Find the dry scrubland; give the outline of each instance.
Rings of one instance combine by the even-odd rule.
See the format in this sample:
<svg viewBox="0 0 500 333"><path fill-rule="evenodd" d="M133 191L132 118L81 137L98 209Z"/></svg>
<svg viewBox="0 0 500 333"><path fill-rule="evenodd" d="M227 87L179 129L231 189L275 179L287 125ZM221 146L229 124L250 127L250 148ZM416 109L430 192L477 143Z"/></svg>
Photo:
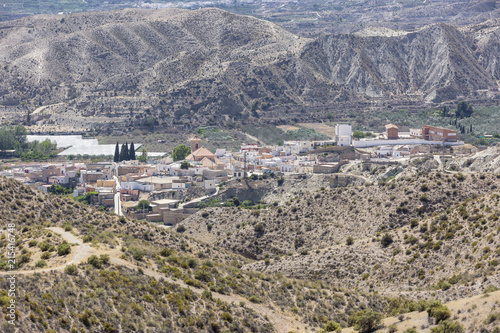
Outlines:
<svg viewBox="0 0 500 333"><path fill-rule="evenodd" d="M458 158L448 165L456 171L429 171L440 166L434 159L420 159L402 167L373 167L364 171L362 167L348 166L348 170L357 174L330 176L287 176L281 185L273 178L237 182L220 193L226 200L235 195L241 200L260 200L262 209L237 207L217 207L207 208L182 222L185 235L222 247L258 261L244 265L243 269L271 274L282 274L291 278L307 279L364 292L374 292L392 299L385 308L385 313L395 315L411 311L416 308L405 300L419 301L436 299L453 304L451 317L465 328L465 332L488 332L499 324L494 313L498 306L498 293L484 301L486 305L480 307L479 301L469 302L468 297L496 290L500 285L499 265L500 255L500 191L500 175L483 172L498 169L498 149L494 147L471 158ZM416 326L418 331L428 332L437 325L428 321L426 312L408 315L412 319L396 325L400 329L390 328L396 333ZM405 316L389 320L382 332L386 332L392 324ZM343 181L352 183L346 187L336 187Z"/></svg>
<svg viewBox="0 0 500 333"><path fill-rule="evenodd" d="M18 305L19 332L166 332L318 332L333 320L345 327L352 325L357 311L372 309L387 317L382 332L404 331L414 326L425 333L440 326L429 320L426 311L437 299L449 304L451 321L460 323L467 332L489 332L499 325L498 300L500 245L499 176L483 170L496 170L496 148L491 148L489 158L482 152L473 157L454 160L453 171L429 171L441 166L435 159L423 158L401 166L345 166L350 173L318 176L291 175L278 182L278 178L236 181L225 184L219 194L223 200L260 200L260 208L226 207L209 207L188 218L172 231L148 223L132 220L101 212L69 198L43 194L10 179L0 178L0 212L4 222L17 224L17 247L20 270ZM5 282L7 235L1 234L0 241L0 279ZM5 306L9 301L5 289L0 289L0 303ZM11 332L11 327L1 323L3 332Z"/></svg>
<svg viewBox="0 0 500 333"><path fill-rule="evenodd" d="M241 269L250 260L227 251L139 221L132 221L100 212L68 198L42 194L14 181L1 178L0 185L1 212L7 223L15 222L19 229L17 251L24 256L20 269L23 273L18 298L19 332L52 331L92 331L205 332L233 331L286 332L299 328L301 332L317 330L334 317L345 324L349 315L369 305L383 312L390 299L362 291L349 291L320 282L291 279L279 274L270 275ZM56 254L62 239L55 231L47 231L49 227L55 229L60 228L75 235L91 248L92 256L81 262L52 272L42 271L64 261L69 262L77 246L73 244L69 254ZM0 290L2 306L9 302L5 290ZM1 235L1 254L6 252L6 236ZM45 255L46 267L36 267L39 257ZM7 333L12 329L4 323L2 329ZM1 257L0 264L4 263L7 258ZM30 273L34 269L41 273Z"/></svg>
<svg viewBox="0 0 500 333"><path fill-rule="evenodd" d="M205 240L258 259L270 256L325 248L336 243L344 243L348 236L358 239L369 238L380 232L408 224L414 219L421 220L434 214L445 211L456 203L480 195L495 191L500 181L495 175L472 175L431 173L404 177L378 184L369 183L359 186L339 188L330 188L330 183L326 178L322 188L311 192L300 185L303 176L292 176L284 180L283 188L288 181L296 183L294 195L283 203L267 201L265 191L272 197L282 191L275 179L256 181L248 181L250 190L233 193L242 200L246 200L245 193L254 193L260 190L264 192L261 198L269 203L268 208L263 210L253 210L238 208L208 208L182 222L187 229L186 234L196 238L200 237ZM285 191L289 195L294 192L288 187Z"/></svg>

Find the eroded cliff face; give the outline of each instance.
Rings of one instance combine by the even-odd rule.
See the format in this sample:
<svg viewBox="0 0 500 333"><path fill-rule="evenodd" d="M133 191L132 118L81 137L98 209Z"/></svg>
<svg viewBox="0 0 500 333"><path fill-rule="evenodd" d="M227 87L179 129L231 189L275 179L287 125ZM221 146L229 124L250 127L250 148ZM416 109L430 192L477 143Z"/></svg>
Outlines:
<svg viewBox="0 0 500 333"><path fill-rule="evenodd" d="M299 115L306 118L317 110L326 109L334 103L377 97L412 99L416 101L439 101L474 95L477 90L494 86L498 73L498 32L491 32L483 39L476 37L485 30L478 26L465 33L443 24L433 25L411 32L394 31L388 34L366 30L354 35L328 35L314 40L297 36L267 21L233 14L217 9L188 10L168 9L155 11L134 10L100 13L87 13L64 16L36 16L0 23L0 103L3 114L25 114L42 106L58 104L35 112L32 119L44 119L71 129L85 128L92 124L137 125L152 117L165 126L218 124L228 121L265 121L292 118L284 112L284 107L304 111ZM491 22L487 29L497 26Z"/></svg>
<svg viewBox="0 0 500 333"><path fill-rule="evenodd" d="M377 97L418 94L429 100L452 99L459 95L467 95L478 89L485 89L494 84L493 75L486 70L476 58L466 39L454 28L440 24L426 27L418 31L389 36L365 32L358 35L334 35L326 36L306 46L302 57L313 64L314 68L325 77L339 85L346 86L357 93L373 97Z"/></svg>
<svg viewBox="0 0 500 333"><path fill-rule="evenodd" d="M460 28L461 33L469 38L477 55L478 61L483 68L485 68L488 73L496 79L500 79L500 20L490 20L481 24L468 26Z"/></svg>

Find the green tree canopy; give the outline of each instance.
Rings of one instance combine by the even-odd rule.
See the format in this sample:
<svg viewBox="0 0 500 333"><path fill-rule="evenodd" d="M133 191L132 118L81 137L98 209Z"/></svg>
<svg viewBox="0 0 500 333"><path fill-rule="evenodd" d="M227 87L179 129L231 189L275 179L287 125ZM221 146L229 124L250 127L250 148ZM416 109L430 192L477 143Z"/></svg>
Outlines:
<svg viewBox="0 0 500 333"><path fill-rule="evenodd" d="M145 209L149 210L150 208L150 202L149 204L148 200L140 200L138 204L134 207L134 210L140 210Z"/></svg>
<svg viewBox="0 0 500 333"><path fill-rule="evenodd" d="M461 118L466 118L470 117L473 113L473 109L472 106L465 101L462 101L458 103L456 113L456 117Z"/></svg>
<svg viewBox="0 0 500 333"><path fill-rule="evenodd" d="M354 131L353 133L353 137L358 139L363 138L367 137L366 136L364 132L360 131Z"/></svg>
<svg viewBox="0 0 500 333"><path fill-rule="evenodd" d="M191 152L191 148L183 144L181 144L173 149L172 156L174 161L177 161L185 159Z"/></svg>
<svg viewBox="0 0 500 333"><path fill-rule="evenodd" d="M189 162L185 161L183 163L182 161L180 168L185 170L189 169L190 166L191 168L191 164Z"/></svg>
<svg viewBox="0 0 500 333"><path fill-rule="evenodd" d="M146 163L147 161L147 151L143 146L141 149L142 154L141 155L137 157L137 159L139 162Z"/></svg>
<svg viewBox="0 0 500 333"><path fill-rule="evenodd" d="M20 152L27 147L27 131L25 127L21 125L14 126L16 127L9 126L0 128L0 150L9 150L14 149Z"/></svg>

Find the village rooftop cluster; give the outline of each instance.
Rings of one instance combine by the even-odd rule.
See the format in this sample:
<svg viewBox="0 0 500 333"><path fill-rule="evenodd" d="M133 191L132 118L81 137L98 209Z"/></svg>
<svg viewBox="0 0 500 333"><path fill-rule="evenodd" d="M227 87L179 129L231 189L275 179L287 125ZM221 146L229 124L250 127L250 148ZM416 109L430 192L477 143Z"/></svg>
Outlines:
<svg viewBox="0 0 500 333"><path fill-rule="evenodd" d="M424 125L421 129L412 129L407 133L399 132L397 125L387 124L385 132L371 135L368 139L354 140L351 124L336 124L335 133L331 140L315 141L287 141L281 146L260 146L256 144L243 144L238 152L231 152L221 148L214 153L202 146L202 141L198 136L191 137L189 144L192 152L182 160L174 161L169 156L143 164L136 160L119 162L39 164L12 165L10 170L1 171L0 175L14 178L43 192L72 191L74 197L83 198L89 203L114 212L119 215L127 215L134 218L174 225L197 210L199 203L216 195L221 185L232 179L239 179L247 177L264 177L290 173L337 173L342 165L362 161L383 163L387 161L393 163L399 159L405 159L427 152L431 145L442 147L448 145L459 146L464 144L457 140L457 131ZM318 156L332 153L327 163ZM138 206L140 200L147 200L148 205Z"/></svg>

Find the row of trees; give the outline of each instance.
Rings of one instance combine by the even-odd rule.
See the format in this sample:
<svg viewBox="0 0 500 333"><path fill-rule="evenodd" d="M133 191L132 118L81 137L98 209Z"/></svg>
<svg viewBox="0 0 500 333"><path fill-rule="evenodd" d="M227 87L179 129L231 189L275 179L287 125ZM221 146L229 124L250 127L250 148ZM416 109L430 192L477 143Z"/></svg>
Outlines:
<svg viewBox="0 0 500 333"><path fill-rule="evenodd" d="M20 125L13 127L9 126L0 128L0 150L12 150L14 149L19 152L27 145L27 141L26 137L27 135L27 131L25 127Z"/></svg>
<svg viewBox="0 0 500 333"><path fill-rule="evenodd" d="M53 158L57 155L57 144L53 143L48 139L42 142L35 141L31 142L27 142L27 131L25 127L21 125L17 125L16 127L8 126L0 128L0 151L11 150L15 150L17 155L21 157L22 160L27 161L37 161L46 160Z"/></svg>
<svg viewBox="0 0 500 333"><path fill-rule="evenodd" d="M131 142L130 147L129 149L128 144L129 143L122 144L121 149L122 150L120 150L118 142L116 144L114 156L114 162L119 162L127 160L136 160L135 148L133 142Z"/></svg>

